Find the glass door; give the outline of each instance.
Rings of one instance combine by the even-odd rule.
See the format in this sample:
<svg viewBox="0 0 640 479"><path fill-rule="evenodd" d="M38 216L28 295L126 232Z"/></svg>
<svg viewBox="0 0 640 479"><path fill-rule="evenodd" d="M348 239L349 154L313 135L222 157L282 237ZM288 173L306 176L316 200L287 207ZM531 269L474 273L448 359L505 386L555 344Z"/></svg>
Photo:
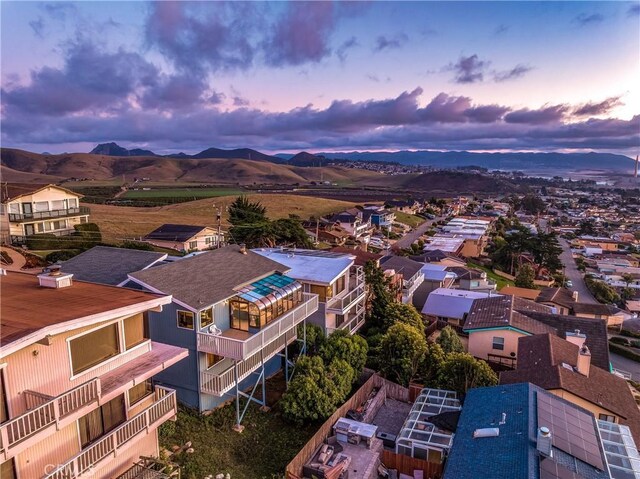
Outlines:
<svg viewBox="0 0 640 479"><path fill-rule="evenodd" d="M27 217L33 217L33 213L32 204L30 203L22 203L22 211L24 216Z"/></svg>

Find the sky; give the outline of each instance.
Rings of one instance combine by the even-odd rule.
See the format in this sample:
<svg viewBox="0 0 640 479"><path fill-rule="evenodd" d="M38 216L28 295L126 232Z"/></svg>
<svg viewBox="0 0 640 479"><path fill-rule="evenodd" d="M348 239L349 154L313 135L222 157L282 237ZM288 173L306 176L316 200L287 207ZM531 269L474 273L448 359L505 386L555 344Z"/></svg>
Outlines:
<svg viewBox="0 0 640 479"><path fill-rule="evenodd" d="M452 2L98 2L0 2L1 120L1 145L39 152L88 152L98 143L113 141L125 147L149 148L158 153L197 152L207 148L254 148L265 152L435 150L510 151L607 151L635 156L640 148L640 2Z"/></svg>

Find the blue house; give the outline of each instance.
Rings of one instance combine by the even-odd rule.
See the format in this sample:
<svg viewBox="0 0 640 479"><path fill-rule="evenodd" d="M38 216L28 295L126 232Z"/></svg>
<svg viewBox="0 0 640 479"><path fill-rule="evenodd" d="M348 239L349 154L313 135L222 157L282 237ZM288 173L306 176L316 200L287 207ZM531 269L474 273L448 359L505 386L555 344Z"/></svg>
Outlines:
<svg viewBox="0 0 640 479"><path fill-rule="evenodd" d="M130 281L127 286L171 295L174 300L150 321L150 335L152 339L189 349L189 357L174 368L156 376L158 383L172 386L177 392L180 401L201 411L209 410L235 399L239 429L243 414L240 408L240 396L265 405L265 379L289 365L286 347L297 340L297 326L302 323L318 309L318 295L304 292L301 283L286 274L289 268L275 261L234 245L129 274ZM263 398L259 400L253 396L260 386Z"/></svg>

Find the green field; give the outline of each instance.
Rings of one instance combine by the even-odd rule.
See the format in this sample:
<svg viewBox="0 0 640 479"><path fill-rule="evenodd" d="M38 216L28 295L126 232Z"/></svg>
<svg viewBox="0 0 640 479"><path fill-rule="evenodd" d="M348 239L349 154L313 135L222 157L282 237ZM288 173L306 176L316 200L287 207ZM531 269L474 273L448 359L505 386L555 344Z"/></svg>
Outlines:
<svg viewBox="0 0 640 479"><path fill-rule="evenodd" d="M395 214L397 222L405 224L413 228L417 227L419 225L425 221L425 218L415 215L405 213L396 211Z"/></svg>
<svg viewBox="0 0 640 479"><path fill-rule="evenodd" d="M120 198L129 199L140 199L163 198L195 198L200 199L204 198L237 195L246 193L244 189L224 187L211 187L207 188L155 188L148 190L129 190Z"/></svg>

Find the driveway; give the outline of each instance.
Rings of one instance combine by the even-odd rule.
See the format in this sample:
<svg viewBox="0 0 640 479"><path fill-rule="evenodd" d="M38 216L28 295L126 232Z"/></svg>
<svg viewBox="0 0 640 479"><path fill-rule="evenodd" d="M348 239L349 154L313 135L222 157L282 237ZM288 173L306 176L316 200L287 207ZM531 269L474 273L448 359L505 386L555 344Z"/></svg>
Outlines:
<svg viewBox="0 0 640 479"><path fill-rule="evenodd" d="M573 259L569 244L564 238L557 238L563 250L560 256L560 259L564 266L564 274L566 275L567 279L571 281L573 285L570 289L578 292L578 302L590 304L600 304L593 298L584 281L583 274L578 270L574 259Z"/></svg>

